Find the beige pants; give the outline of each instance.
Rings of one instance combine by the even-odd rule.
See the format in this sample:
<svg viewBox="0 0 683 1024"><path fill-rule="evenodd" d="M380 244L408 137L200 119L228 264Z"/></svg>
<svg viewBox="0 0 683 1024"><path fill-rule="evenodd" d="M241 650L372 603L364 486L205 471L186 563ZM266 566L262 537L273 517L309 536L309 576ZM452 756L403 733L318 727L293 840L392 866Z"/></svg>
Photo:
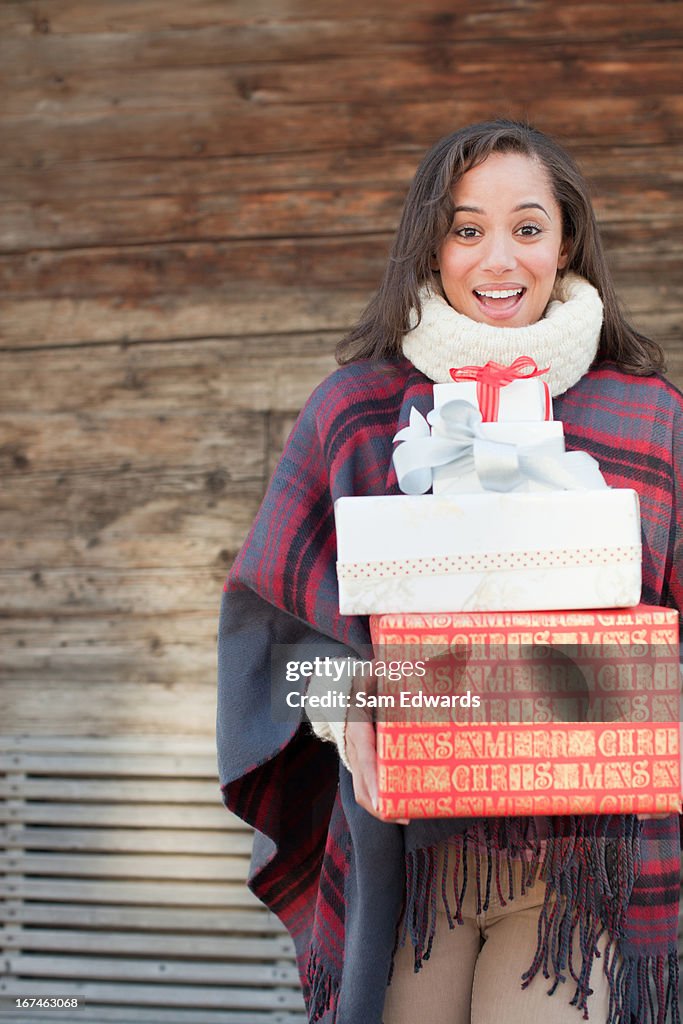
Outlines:
<svg viewBox="0 0 683 1024"><path fill-rule="evenodd" d="M545 884L538 880L534 886L502 907L493 887L488 911L477 916L475 886L468 885L463 908L464 923L450 930L442 905L431 955L416 975L413 968L413 949L409 939L397 954L392 981L387 990L383 1019L385 1024L571 1024L580 1024L583 1015L569 1003L576 989L571 977L559 985L552 997L547 994L551 983L539 972L526 990L521 989L521 976L530 967L536 947L539 911L544 899ZM593 993L587 1001L591 1024L603 1024L607 1020L609 991L601 959L593 962L590 981ZM519 893L521 864L515 863L515 892ZM606 943L601 939L600 948L604 956ZM575 965L581 961L575 946Z"/></svg>

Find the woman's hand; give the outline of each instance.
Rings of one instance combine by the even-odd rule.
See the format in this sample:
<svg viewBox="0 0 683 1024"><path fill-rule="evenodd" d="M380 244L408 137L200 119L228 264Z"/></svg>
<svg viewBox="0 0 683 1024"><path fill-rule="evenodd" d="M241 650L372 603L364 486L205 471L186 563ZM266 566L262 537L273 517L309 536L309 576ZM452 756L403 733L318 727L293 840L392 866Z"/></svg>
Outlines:
<svg viewBox="0 0 683 1024"><path fill-rule="evenodd" d="M410 819L389 819L378 813L378 797L375 726L370 713L353 707L347 720L345 732L345 747L347 759L351 767L355 797L358 804L379 820L407 825Z"/></svg>

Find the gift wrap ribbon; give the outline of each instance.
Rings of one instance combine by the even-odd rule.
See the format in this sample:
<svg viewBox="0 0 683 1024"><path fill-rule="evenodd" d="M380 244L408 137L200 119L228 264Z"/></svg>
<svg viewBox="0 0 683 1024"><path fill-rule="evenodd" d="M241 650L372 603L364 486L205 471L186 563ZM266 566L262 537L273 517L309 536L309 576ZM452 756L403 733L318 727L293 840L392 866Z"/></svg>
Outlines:
<svg viewBox="0 0 683 1024"><path fill-rule="evenodd" d="M552 439L525 445L490 440L481 434L482 415L470 403L460 400L454 400L430 412L426 420L415 408L411 408L409 425L398 432L392 440L402 442L394 451L393 460L400 489L405 494L414 495L425 494L432 486L434 468L449 465L454 466L460 475L474 470L483 489L497 492L509 492L528 480L537 482L553 490L593 490L608 487L595 460L585 452L565 452L562 439Z"/></svg>
<svg viewBox="0 0 683 1024"><path fill-rule="evenodd" d="M618 565L632 565L638 562L642 553L641 546L549 549L516 551L494 551L435 556L373 560L358 562L337 562L338 579L346 581L424 576L449 576L458 573L482 573L519 570L546 570L550 568L611 567Z"/></svg>

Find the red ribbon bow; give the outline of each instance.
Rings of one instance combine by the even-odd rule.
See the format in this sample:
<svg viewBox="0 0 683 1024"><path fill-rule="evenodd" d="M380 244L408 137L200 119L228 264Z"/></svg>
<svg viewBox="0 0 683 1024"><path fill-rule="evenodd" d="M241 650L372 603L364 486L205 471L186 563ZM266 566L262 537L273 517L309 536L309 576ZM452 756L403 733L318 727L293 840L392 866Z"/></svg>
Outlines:
<svg viewBox="0 0 683 1024"><path fill-rule="evenodd" d="M450 369L450 375L454 381L477 381L476 394L483 422L495 422L498 418L500 395L500 389L516 380L536 377L548 372L549 367L540 370L532 357L526 356L519 356L508 367L491 360L483 366L468 366Z"/></svg>

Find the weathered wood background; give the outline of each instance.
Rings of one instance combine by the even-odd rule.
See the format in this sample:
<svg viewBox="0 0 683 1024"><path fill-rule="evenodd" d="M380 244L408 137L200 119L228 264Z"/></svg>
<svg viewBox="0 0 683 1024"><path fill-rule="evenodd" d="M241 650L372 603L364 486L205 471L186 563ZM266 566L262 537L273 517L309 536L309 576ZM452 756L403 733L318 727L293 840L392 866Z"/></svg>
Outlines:
<svg viewBox="0 0 683 1024"><path fill-rule="evenodd" d="M304 0L4 0L0 5L0 354L2 495L0 509L1 643L0 732L50 736L193 735L212 749L216 618L223 578L247 530L294 415L314 385L333 367L333 345L362 308L379 278L413 167L430 143L460 124L496 115L521 116L558 135L577 156L590 181L620 294L638 326L664 343L673 381L683 383L681 150L683 6L680 2L555 3L550 0L411 0L332 0L317 4Z"/></svg>
<svg viewBox="0 0 683 1024"><path fill-rule="evenodd" d="M213 727L214 639L221 583L250 522L292 418L315 383L333 366L332 349L379 279L389 240L415 163L429 143L461 123L496 114L527 116L568 143L594 185L595 200L620 291L637 324L665 344L674 380L683 380L681 321L681 42L683 23L681 3L429 2L405 4L297 0L235 0L231 2L18 0L0 5L1 132L0 285L3 492L0 549L4 678L0 714L11 729L93 733L185 731L209 735Z"/></svg>

